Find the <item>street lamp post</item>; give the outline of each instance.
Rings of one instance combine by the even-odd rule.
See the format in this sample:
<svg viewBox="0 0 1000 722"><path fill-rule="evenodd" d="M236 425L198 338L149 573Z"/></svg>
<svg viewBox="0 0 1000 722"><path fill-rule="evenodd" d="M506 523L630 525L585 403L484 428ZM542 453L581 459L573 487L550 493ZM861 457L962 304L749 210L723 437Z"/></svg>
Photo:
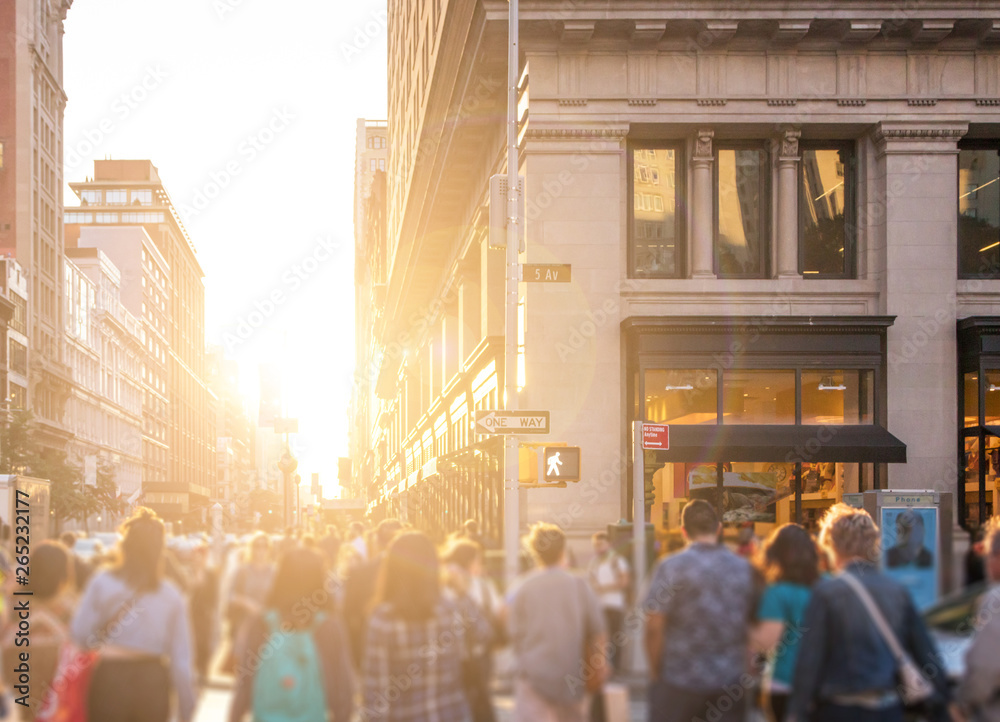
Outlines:
<svg viewBox="0 0 1000 722"><path fill-rule="evenodd" d="M518 409L517 365L519 258L519 170L517 136L517 91L519 72L518 0L509 0L508 94L507 125L507 220L504 376L504 408L509 411ZM520 531L519 506L518 439L512 435L504 435L504 528L505 576L508 588L519 572L519 541Z"/></svg>

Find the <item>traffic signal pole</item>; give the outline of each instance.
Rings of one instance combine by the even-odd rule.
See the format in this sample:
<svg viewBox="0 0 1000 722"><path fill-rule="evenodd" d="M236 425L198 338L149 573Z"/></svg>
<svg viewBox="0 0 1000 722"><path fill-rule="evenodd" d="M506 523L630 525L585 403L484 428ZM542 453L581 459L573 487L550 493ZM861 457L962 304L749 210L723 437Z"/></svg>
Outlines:
<svg viewBox="0 0 1000 722"><path fill-rule="evenodd" d="M509 0L508 97L507 119L508 129L507 179L507 223L504 374L504 409L518 410L517 363L519 259L519 182L519 166L517 136L517 89L519 77L519 41L518 0ZM520 525L519 509L518 438L513 435L504 435L504 531L505 577L509 589L519 570Z"/></svg>

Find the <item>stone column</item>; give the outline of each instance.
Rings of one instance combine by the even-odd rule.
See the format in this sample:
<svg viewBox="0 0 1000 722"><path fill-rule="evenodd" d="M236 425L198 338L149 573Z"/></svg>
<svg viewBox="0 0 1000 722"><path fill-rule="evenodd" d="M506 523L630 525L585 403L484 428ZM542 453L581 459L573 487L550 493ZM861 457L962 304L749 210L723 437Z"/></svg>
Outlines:
<svg viewBox="0 0 1000 722"><path fill-rule="evenodd" d="M872 188L868 200L872 243L884 253L884 269L880 275L884 314L897 317L887 333L888 430L907 444L907 465L889 467L889 488L957 490L955 464L958 443L956 318L958 194L957 143L969 129L966 122L884 121L874 129L875 163Z"/></svg>
<svg viewBox="0 0 1000 722"><path fill-rule="evenodd" d="M712 143L714 131L706 129L698 130L695 147L691 163L693 176L691 230L691 240L692 278L714 278L714 237L713 165L714 159Z"/></svg>
<svg viewBox="0 0 1000 722"><path fill-rule="evenodd" d="M791 278L799 276L798 261L798 187L799 141L801 133L798 129L786 129L783 134L778 162L778 185L777 190L778 210L776 235L777 249L778 278Z"/></svg>

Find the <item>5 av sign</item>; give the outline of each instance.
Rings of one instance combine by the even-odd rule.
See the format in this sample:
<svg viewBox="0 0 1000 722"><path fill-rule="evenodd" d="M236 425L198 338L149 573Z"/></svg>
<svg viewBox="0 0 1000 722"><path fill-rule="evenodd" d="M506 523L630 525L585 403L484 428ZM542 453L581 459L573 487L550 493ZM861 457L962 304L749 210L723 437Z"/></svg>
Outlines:
<svg viewBox="0 0 1000 722"><path fill-rule="evenodd" d="M481 410L476 412L475 423L475 432L481 434L549 434L549 411L505 411Z"/></svg>
<svg viewBox="0 0 1000 722"><path fill-rule="evenodd" d="M571 281L571 264L523 264L522 271L523 269L522 278L524 282L559 283L567 283Z"/></svg>

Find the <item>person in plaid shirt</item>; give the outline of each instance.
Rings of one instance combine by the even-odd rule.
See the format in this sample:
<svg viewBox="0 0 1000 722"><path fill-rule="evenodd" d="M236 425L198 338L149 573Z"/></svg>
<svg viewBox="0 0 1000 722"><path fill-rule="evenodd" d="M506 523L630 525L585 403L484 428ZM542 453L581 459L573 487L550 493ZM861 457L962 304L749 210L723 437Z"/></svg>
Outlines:
<svg viewBox="0 0 1000 722"><path fill-rule="evenodd" d="M440 587L440 565L433 542L422 532L406 532L396 537L388 548L381 570L376 605L369 620L362 669L364 696L361 717L365 722L406 722L470 722L471 714L463 682L463 663L472 647L490 642L489 623L470 600L444 597Z"/></svg>

